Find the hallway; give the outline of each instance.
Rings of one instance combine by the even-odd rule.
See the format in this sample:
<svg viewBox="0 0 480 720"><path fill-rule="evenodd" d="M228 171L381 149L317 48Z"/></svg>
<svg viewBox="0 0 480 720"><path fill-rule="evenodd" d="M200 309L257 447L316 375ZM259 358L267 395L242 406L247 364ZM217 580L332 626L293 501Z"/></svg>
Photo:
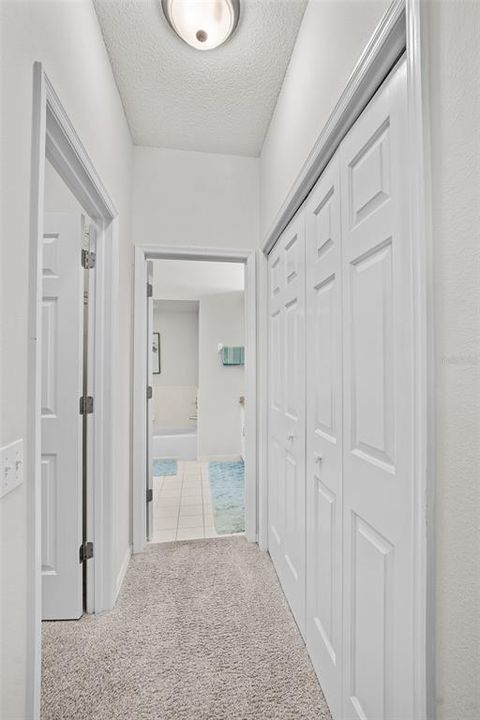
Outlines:
<svg viewBox="0 0 480 720"><path fill-rule="evenodd" d="M269 557L242 537L151 545L145 553L133 557L116 607L112 612L99 616L85 616L77 622L43 623L43 650L42 720L227 720L330 720L330 715L314 673L304 644L281 590Z"/></svg>
<svg viewBox="0 0 480 720"><path fill-rule="evenodd" d="M480 282L480 0L0 0L1 191L0 252L0 720L480 720Z"/></svg>

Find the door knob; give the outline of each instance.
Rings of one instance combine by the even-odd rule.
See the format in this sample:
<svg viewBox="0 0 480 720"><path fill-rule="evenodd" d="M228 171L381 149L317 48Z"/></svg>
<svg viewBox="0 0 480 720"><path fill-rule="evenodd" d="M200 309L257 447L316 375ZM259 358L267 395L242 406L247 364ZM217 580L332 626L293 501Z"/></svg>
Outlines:
<svg viewBox="0 0 480 720"><path fill-rule="evenodd" d="M295 438L295 434L293 432L289 432L287 435L288 440L291 441Z"/></svg>
<svg viewBox="0 0 480 720"><path fill-rule="evenodd" d="M323 458L323 456L322 455L318 453L314 453L314 459L315 463L319 464L322 462Z"/></svg>

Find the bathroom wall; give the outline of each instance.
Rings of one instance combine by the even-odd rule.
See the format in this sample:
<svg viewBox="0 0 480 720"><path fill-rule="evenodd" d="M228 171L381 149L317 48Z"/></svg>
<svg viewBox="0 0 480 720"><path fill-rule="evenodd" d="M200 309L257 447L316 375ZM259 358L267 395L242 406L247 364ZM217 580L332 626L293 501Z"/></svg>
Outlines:
<svg viewBox="0 0 480 720"><path fill-rule="evenodd" d="M199 458L236 457L241 455L241 410L239 399L245 392L245 374L243 366L222 366L217 344L237 346L245 344L244 311L244 292L232 292L208 296L200 299L199 320L199 421L198 428Z"/></svg>
<svg viewBox="0 0 480 720"><path fill-rule="evenodd" d="M196 427L196 421L188 419L196 414L195 402L198 384L199 366L199 302L187 301L154 300L154 332L160 333L160 374L153 374L154 425L158 427Z"/></svg>

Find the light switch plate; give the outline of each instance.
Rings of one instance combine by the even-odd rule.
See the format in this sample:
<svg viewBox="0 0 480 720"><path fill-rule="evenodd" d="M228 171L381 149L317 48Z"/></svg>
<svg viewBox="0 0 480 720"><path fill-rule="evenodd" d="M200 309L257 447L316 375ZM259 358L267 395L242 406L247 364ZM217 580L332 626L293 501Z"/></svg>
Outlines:
<svg viewBox="0 0 480 720"><path fill-rule="evenodd" d="M0 497L2 497L17 487L23 482L24 476L24 453L23 440L20 439L0 449Z"/></svg>

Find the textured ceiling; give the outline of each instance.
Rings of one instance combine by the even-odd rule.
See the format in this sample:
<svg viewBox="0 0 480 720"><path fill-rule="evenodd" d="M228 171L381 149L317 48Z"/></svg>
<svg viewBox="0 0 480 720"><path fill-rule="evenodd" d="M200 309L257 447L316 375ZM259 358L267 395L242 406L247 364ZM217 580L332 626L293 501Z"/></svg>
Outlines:
<svg viewBox="0 0 480 720"><path fill-rule="evenodd" d="M135 144L140 145L253 156L259 155L303 15L308 0L241 0L240 20L236 32L228 42L215 50L200 52L183 43L173 32L163 16L160 0L93 0Z"/></svg>

